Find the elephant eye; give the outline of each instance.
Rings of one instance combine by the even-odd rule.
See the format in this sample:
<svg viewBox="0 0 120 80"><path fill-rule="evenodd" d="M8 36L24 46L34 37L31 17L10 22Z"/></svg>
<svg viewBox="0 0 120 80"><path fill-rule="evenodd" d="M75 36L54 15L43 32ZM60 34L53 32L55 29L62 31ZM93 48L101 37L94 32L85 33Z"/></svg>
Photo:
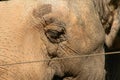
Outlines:
<svg viewBox="0 0 120 80"><path fill-rule="evenodd" d="M51 38L56 39L60 38L60 35L62 35L62 33L55 30L47 30L46 34L47 32Z"/></svg>
<svg viewBox="0 0 120 80"><path fill-rule="evenodd" d="M66 40L65 35L65 31L64 27L60 26L55 26L57 25L51 26L53 25L49 26L45 29L45 34L50 42L55 43L59 43Z"/></svg>

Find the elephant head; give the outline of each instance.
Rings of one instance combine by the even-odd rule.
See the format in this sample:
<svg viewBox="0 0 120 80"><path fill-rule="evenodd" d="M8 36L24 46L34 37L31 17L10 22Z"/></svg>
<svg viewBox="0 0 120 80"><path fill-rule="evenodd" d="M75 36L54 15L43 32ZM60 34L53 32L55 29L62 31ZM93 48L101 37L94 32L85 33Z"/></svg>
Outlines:
<svg viewBox="0 0 120 80"><path fill-rule="evenodd" d="M100 6L98 6L99 0L75 0L77 1L71 0L37 0L39 1L33 0L26 0L22 1L18 0L10 0L12 1L5 2L1 2L0 5L0 40L0 65L25 62L30 61L44 60L48 59L61 58L73 56L87 55L91 54L104 53L103 44L104 46L105 38L105 32L102 24L101 23L100 15L98 11L99 9L100 11ZM3 80L3 79L10 80L50 80L52 79L54 74L56 74L61 77L67 76L66 75L66 74L70 76L76 77L75 80L80 80L78 79L87 80L90 78L93 80L102 80L104 75L104 55L102 56L86 57L82 58L72 59L57 61L53 62L49 61L37 63L32 63L26 64L1 66L0 69L1 74L0 79ZM91 75L91 70L93 70ZM102 16L104 15L103 13ZM95 75L97 76L92 76Z"/></svg>
<svg viewBox="0 0 120 80"><path fill-rule="evenodd" d="M62 16L65 18L65 22L60 15L60 18L57 12L57 17L62 20L59 22L57 19L58 23L56 24L62 24L59 26L55 26L51 24L49 25L45 28L48 40L53 44L57 45L57 49L55 46L54 48L50 47L47 48L50 56L52 57L50 58L59 58L63 57L76 56L84 54L104 53L103 47L104 43L109 47L111 46L120 27L119 24L119 19L120 21L119 14L119 0L114 1L114 0L105 1L105 0L82 1L78 0L74 2L71 0L70 1L66 1L68 6L68 9L64 10L63 7L61 11L64 11ZM76 76L77 74L77 78L75 77L75 80L83 79L81 80L88 80L89 76L91 79L92 80L101 80L105 79L104 74L104 56L98 56L100 57L95 56L87 59L85 61L84 58L79 59L63 60L59 61L60 63L54 61L50 64L56 71L56 75L62 76L67 74L68 77L68 73L70 77L71 76ZM90 76L90 74L88 71L92 70L96 67L96 71L92 72ZM96 63L93 65L100 65L98 66L90 67L92 63ZM85 68L79 69L78 69L78 66L82 66ZM96 74L97 76L95 77L91 76ZM82 62L85 63L87 64L82 64ZM65 15L67 12L67 18L66 15ZM74 80L73 78L70 80ZM63 21L64 23L60 22ZM89 19L87 18L88 16L89 18ZM54 16L56 15L55 13ZM86 72L83 71L85 70ZM69 18L70 16L70 20ZM67 21L68 19L68 23ZM61 30L60 28L61 26Z"/></svg>

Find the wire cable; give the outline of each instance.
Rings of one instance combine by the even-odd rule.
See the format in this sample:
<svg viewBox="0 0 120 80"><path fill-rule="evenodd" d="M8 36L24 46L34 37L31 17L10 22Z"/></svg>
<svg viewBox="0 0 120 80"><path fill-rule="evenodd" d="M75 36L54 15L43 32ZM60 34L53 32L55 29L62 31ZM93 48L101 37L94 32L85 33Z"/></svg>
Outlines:
<svg viewBox="0 0 120 80"><path fill-rule="evenodd" d="M66 59L78 58L87 57L100 56L104 55L108 55L119 54L120 52L120 51L115 51L117 52L109 52L105 53L91 54L87 55L73 56L65 57L59 58L49 59L39 60L33 61L19 62L14 63L4 64L0 65L0 67L7 66L12 66L16 65L25 64L37 63L50 61L54 61Z"/></svg>

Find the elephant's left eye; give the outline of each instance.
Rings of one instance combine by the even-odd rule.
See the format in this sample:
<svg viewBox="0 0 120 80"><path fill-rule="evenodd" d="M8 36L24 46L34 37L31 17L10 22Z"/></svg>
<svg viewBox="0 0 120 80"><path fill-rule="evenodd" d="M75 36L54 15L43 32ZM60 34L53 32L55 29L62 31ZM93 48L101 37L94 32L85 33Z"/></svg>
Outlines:
<svg viewBox="0 0 120 80"><path fill-rule="evenodd" d="M48 25L45 29L45 33L50 42L54 43L58 43L66 40L65 35L65 31L64 27L55 25Z"/></svg>
<svg viewBox="0 0 120 80"><path fill-rule="evenodd" d="M48 33L51 38L56 39L60 38L60 35L64 34L62 33L64 32L59 32L55 30L47 30L46 33Z"/></svg>

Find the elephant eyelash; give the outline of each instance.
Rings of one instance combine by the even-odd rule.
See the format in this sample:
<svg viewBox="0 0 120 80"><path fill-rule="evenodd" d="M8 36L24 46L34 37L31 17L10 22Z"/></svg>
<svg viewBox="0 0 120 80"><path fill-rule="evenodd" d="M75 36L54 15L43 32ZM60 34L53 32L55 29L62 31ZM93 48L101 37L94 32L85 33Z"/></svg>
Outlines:
<svg viewBox="0 0 120 80"><path fill-rule="evenodd" d="M51 18L50 20L46 19L44 18L46 17L42 17L40 20L40 24L44 27L45 27L53 23L54 21L55 20Z"/></svg>
<svg viewBox="0 0 120 80"><path fill-rule="evenodd" d="M42 17L40 21L40 24L44 26L43 27L47 26L46 22L45 21L44 17Z"/></svg>
<svg viewBox="0 0 120 80"><path fill-rule="evenodd" d="M42 19L46 26L50 24L55 22L55 18L47 18L43 16Z"/></svg>
<svg viewBox="0 0 120 80"><path fill-rule="evenodd" d="M55 19L53 18L49 18L51 19L45 20L46 25L47 24L48 25L52 23L54 23Z"/></svg>

